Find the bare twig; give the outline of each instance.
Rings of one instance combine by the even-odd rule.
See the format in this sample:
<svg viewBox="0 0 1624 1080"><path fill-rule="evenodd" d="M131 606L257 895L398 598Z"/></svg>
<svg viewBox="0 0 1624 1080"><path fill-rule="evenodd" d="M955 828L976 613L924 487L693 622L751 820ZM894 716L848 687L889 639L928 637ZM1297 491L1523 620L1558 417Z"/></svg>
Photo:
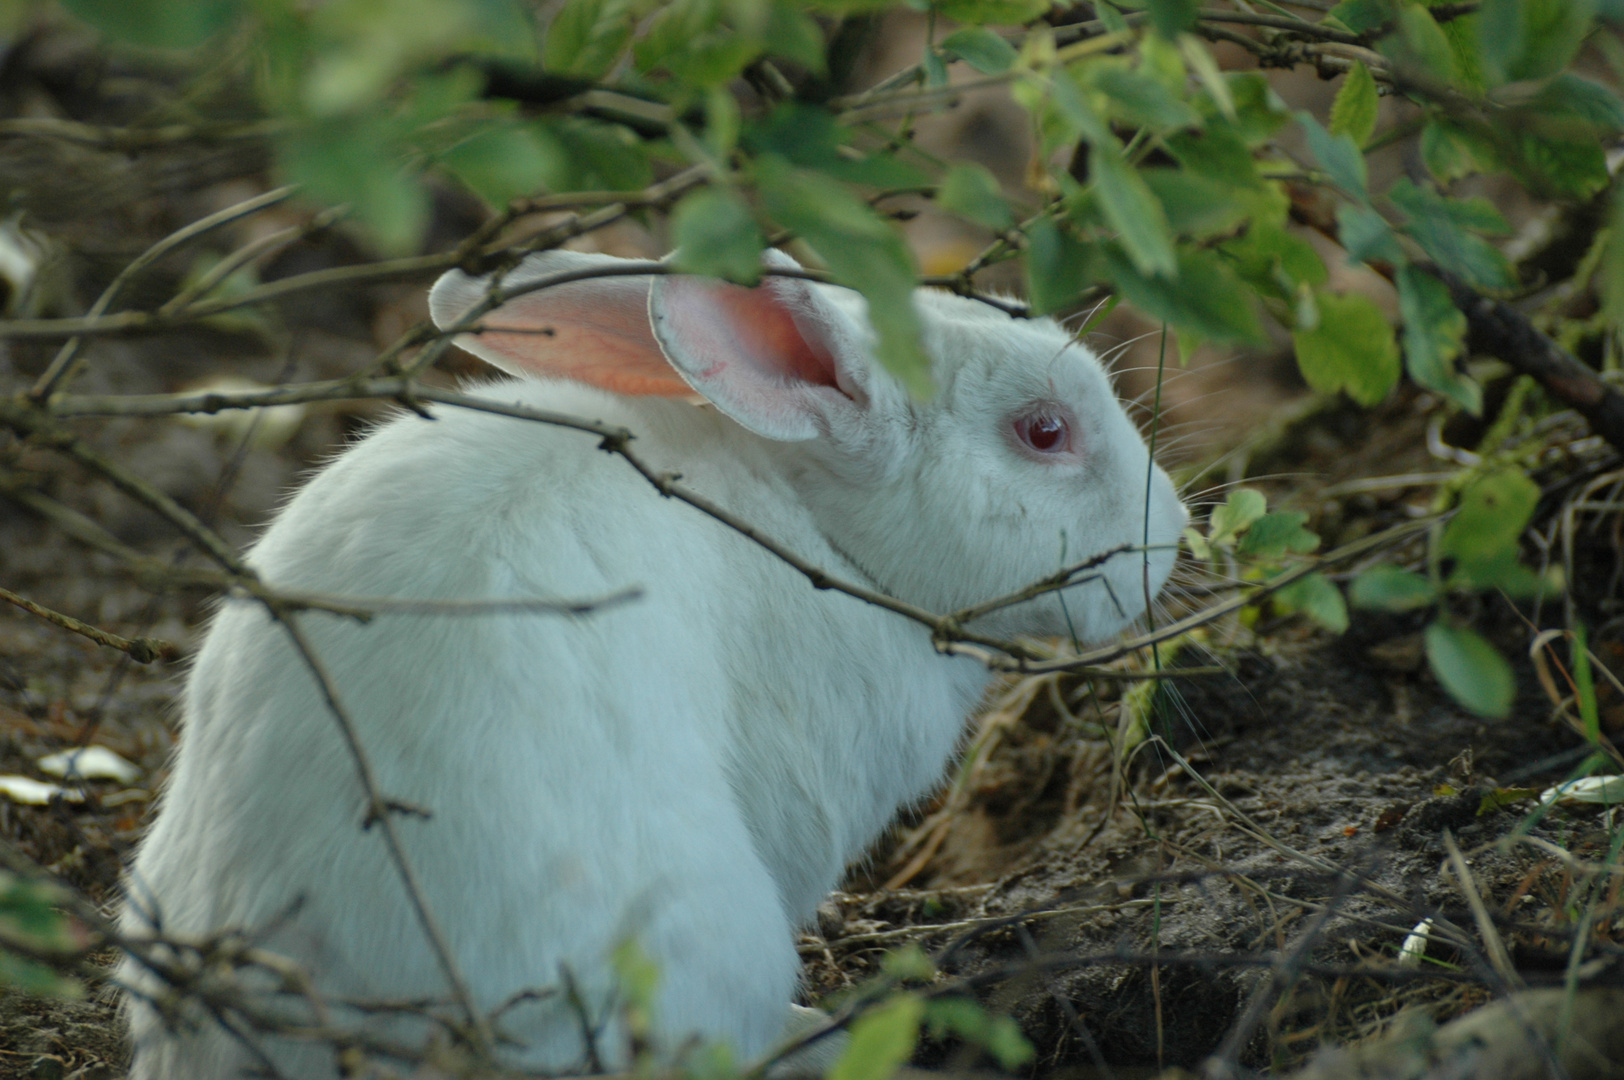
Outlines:
<svg viewBox="0 0 1624 1080"><path fill-rule="evenodd" d="M251 198L201 219L164 237L126 265L92 305L88 318L100 317L117 297L126 284L139 272L185 243L219 227L286 200L296 192L295 186L284 186ZM76 336L66 342L30 392L35 399L43 399L63 383L72 379L83 338Z"/></svg>
<svg viewBox="0 0 1624 1080"><path fill-rule="evenodd" d="M1225 1080L1239 1075L1239 1058L1271 1003L1278 994L1287 992L1300 976L1313 948L1322 943L1324 927L1339 907L1353 892L1353 882L1344 875L1338 875L1334 895L1299 932L1291 946L1282 951L1269 973L1253 990L1244 1010L1226 1034L1223 1043L1205 1064L1204 1075L1214 1080Z"/></svg>
<svg viewBox="0 0 1624 1080"><path fill-rule="evenodd" d="M1442 838L1448 857L1448 862L1463 896L1479 929L1489 961L1495 972L1509 987L1520 988L1523 984L1511 960L1505 945L1495 926L1464 857L1450 830L1444 829Z"/></svg>
<svg viewBox="0 0 1624 1080"><path fill-rule="evenodd" d="M346 744L366 798L367 812L363 827L378 827L418 920L468 1027L467 1034L476 1050L488 1059L494 1044L487 1020L475 1007L472 994L447 941L427 905L421 886L405 853L394 820L396 805L381 794L368 757L328 670L299 627L297 614L268 606L268 610L285 631L297 653L316 680L323 699Z"/></svg>
<svg viewBox="0 0 1624 1080"><path fill-rule="evenodd" d="M153 127L114 127L93 125L58 118L12 118L0 121L0 138L47 138L116 150L139 150L191 142L215 142L253 140L275 134L286 126L283 121L265 121L227 125L200 125L176 124Z"/></svg>
<svg viewBox="0 0 1624 1080"><path fill-rule="evenodd" d="M1551 395L1581 413L1594 432L1616 449L1624 452L1624 395L1600 379L1597 373L1536 328L1526 315L1504 302L1481 295L1456 276L1436 267L1432 269L1445 282L1457 307L1468 317L1468 344L1474 353L1495 356L1520 373L1532 375Z"/></svg>
<svg viewBox="0 0 1624 1080"><path fill-rule="evenodd" d="M172 661L181 657L180 648L173 643L150 637L125 638L50 609L6 589L0 587L0 599L62 628L108 647L124 652L137 663L148 664L155 660Z"/></svg>

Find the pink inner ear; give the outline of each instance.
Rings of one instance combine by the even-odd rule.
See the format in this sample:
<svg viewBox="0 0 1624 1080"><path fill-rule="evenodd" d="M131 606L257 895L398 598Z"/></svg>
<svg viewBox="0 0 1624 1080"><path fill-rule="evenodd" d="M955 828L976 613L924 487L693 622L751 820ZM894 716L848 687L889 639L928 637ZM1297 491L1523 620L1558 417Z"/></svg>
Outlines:
<svg viewBox="0 0 1624 1080"><path fill-rule="evenodd" d="M715 296L746 357L764 370L781 375L792 381L838 388L836 361L821 341L809 341L797 325L791 312L769 283L752 290L731 286L716 287Z"/></svg>
<svg viewBox="0 0 1624 1080"><path fill-rule="evenodd" d="M635 396L692 396L693 390L670 365L654 339L647 317L647 280L636 281L605 281L569 284L515 298L480 319L481 332L458 339L469 350L510 372L569 379L617 393Z"/></svg>

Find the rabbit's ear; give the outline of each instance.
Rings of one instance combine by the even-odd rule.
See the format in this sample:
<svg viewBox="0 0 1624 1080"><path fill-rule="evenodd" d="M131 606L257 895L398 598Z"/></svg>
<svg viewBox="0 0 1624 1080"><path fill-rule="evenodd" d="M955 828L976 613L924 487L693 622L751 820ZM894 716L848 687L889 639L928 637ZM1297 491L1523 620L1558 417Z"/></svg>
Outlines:
<svg viewBox="0 0 1624 1080"><path fill-rule="evenodd" d="M637 396L691 396L693 392L667 362L650 329L648 311L649 277L620 275L591 278L521 294L474 321L475 332L456 335L456 344L510 374L566 378L618 393ZM449 327L488 296L492 278L474 278L453 269L438 280L430 294L431 313L437 327ZM539 278L623 263L620 259L567 252L553 252L531 257L499 282L508 290Z"/></svg>
<svg viewBox="0 0 1624 1080"><path fill-rule="evenodd" d="M670 362L696 391L747 429L776 441L803 441L825 432L837 414L861 409L867 400L867 368L852 320L827 300L816 286L803 279L767 276L757 288L749 289L705 278L675 275L655 279L649 309L655 337ZM768 250L767 266L800 268L790 257Z"/></svg>

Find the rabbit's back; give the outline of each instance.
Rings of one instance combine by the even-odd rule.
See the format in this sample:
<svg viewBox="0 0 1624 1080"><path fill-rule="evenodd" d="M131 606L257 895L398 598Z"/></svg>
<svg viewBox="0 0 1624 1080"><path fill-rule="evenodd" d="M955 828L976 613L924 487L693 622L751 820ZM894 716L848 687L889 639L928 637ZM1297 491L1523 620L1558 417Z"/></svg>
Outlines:
<svg viewBox="0 0 1624 1080"><path fill-rule="evenodd" d="M482 1010L571 974L600 1006L610 995L607 954L634 938L663 969L662 1020L669 1029L726 1038L742 1054L761 1052L777 1033L798 969L791 932L896 806L933 781L982 676L971 670L944 684L924 634L848 598L816 592L780 562L701 514L666 500L588 435L510 418L448 409L435 422L400 418L351 449L296 496L250 555L267 584L292 591L421 599L585 598L639 586L641 599L591 614L380 615L367 625L316 611L298 617L372 764L381 794L427 812L396 816L408 859ZM379 835L362 830L365 800L340 728L305 664L259 606L237 602L217 615L186 693L183 747L160 815L131 876L136 908L154 911L170 933L273 928L265 944L310 966L327 994L391 999L443 995L445 983ZM736 436L715 414L676 402L629 402L575 385L529 381L485 388L486 397L627 423L642 433L635 446L657 465L687 461L687 481L772 534L802 537L808 557L832 559L748 443L719 454L709 442ZM526 1060L566 1068L581 1059L580 1021L558 995L507 1016L506 1028L537 1049ZM926 728L871 722L880 708L947 716ZM136 1009L135 1040L157 1037L154 1017ZM197 1054L229 1054L212 1034L195 1044ZM205 1077L201 1056L170 1063Z"/></svg>

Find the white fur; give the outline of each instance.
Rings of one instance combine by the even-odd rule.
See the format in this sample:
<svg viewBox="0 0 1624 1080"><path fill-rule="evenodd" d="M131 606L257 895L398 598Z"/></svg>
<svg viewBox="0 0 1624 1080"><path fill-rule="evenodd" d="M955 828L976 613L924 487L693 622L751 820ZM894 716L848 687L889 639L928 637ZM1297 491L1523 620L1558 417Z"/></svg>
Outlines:
<svg viewBox="0 0 1624 1080"><path fill-rule="evenodd" d="M640 585L642 601L584 617L383 615L366 625L311 612L301 622L329 668L386 795L430 810L431 819L397 818L409 858L481 1010L492 1010L523 989L556 986L566 966L589 1006L611 1020L600 1051L623 1065L608 954L631 938L660 966L657 1029L668 1049L692 1035L727 1040L741 1059L765 1052L783 1030L799 967L792 935L897 810L936 785L989 676L975 661L939 656L922 626L810 583L748 540L688 507L662 497L588 434L449 407L390 421L339 457L291 500L248 558L271 586L355 596L426 598L585 597ZM1098 551L1142 540L1148 454L1093 357L1050 321L1019 322L968 299L919 293L938 394L915 401L869 359L861 301L841 289L778 284L797 321L839 354L840 387L791 388L710 386L708 396L734 412L529 377L475 389L484 398L619 423L636 432L635 451L825 569L942 613L1005 593ZM378 834L362 830L363 795L338 727L283 633L254 604L231 602L215 618L184 694L184 737L162 809L132 869L124 929L195 935L237 927L305 965L328 996L375 999L444 998L447 988ZM975 627L986 633L1107 636L1143 612L1146 569L1137 552L1111 561L1109 579L1007 610ZM224 1080L253 1064L238 1044L206 1018L174 1030L133 998L134 1080ZM562 1069L579 1066L584 1053L578 1020L557 996L515 1008L500 1020L516 1063ZM678 324L705 321L706 287L657 278L652 302L662 350L702 394L708 365ZM1060 402L1076 413L1078 453L1056 462L1019 452L1010 419L1031 401ZM274 1039L264 1045L287 1076L334 1077L330 1049ZM1185 513L1158 468L1149 504L1151 543L1174 543ZM470 306L480 284L453 274L435 292L442 324ZM647 280L568 294L582 311ZM522 269L532 277L588 258L552 254ZM1165 549L1150 556L1149 589L1159 588L1173 561ZM373 1028L393 1038L421 1039L425 1029L400 1022ZM128 962L122 976L151 991L153 979Z"/></svg>

